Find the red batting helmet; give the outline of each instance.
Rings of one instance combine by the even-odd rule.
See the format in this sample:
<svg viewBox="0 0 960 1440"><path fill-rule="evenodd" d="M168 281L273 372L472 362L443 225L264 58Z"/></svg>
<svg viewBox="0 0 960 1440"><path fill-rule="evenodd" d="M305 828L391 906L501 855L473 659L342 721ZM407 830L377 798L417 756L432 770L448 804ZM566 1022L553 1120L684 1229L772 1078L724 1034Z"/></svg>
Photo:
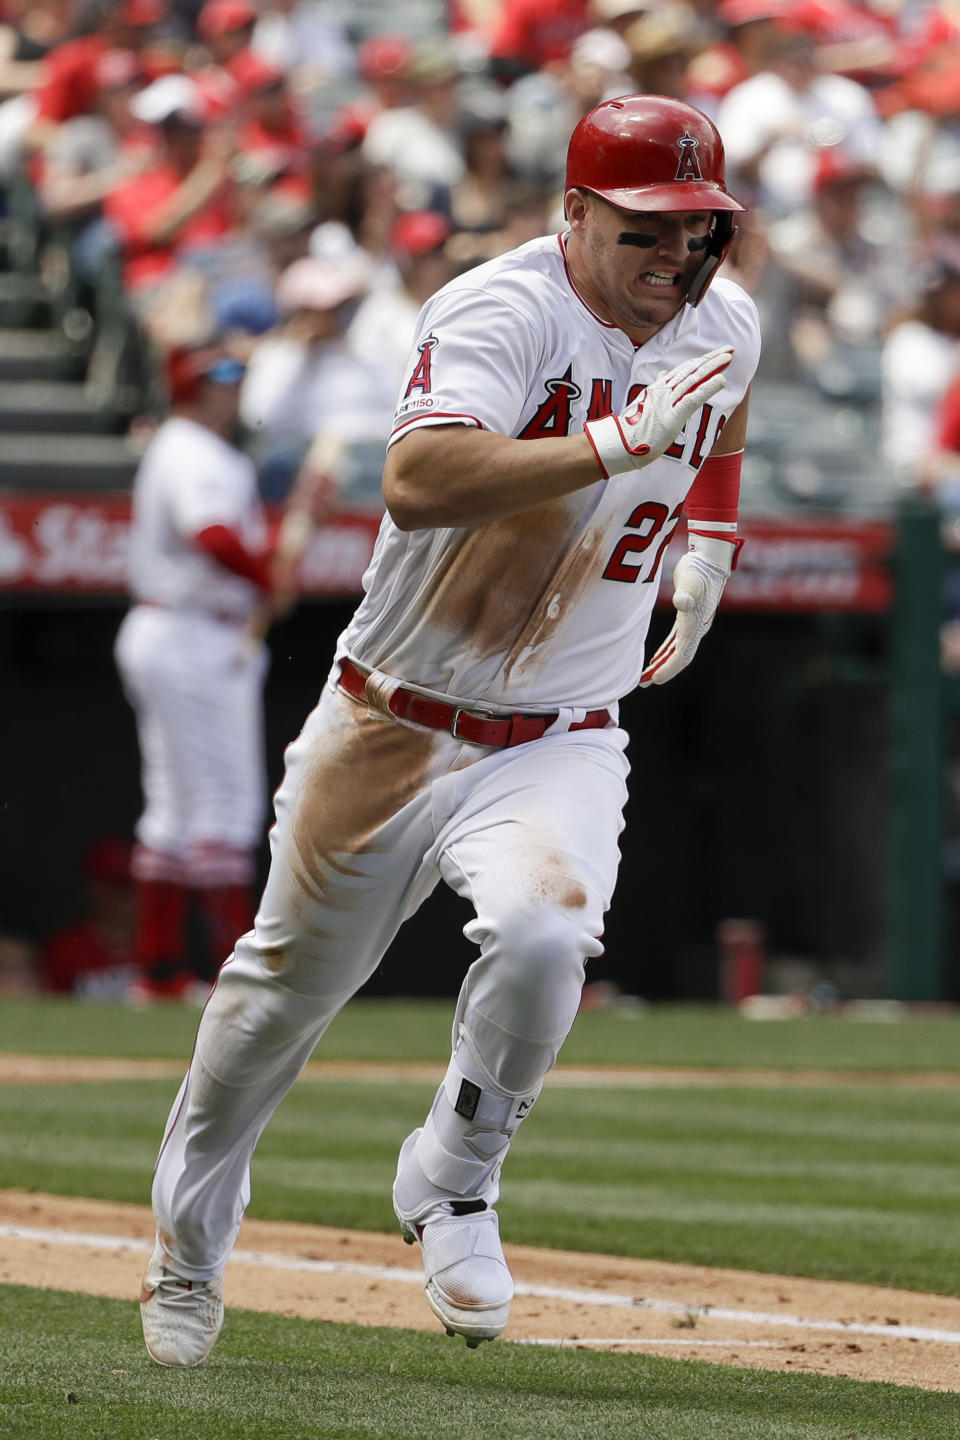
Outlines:
<svg viewBox="0 0 960 1440"><path fill-rule="evenodd" d="M224 383L237 383L243 374L243 366L234 361L221 343L214 341L206 344L174 346L168 353L165 360L165 377L169 399L172 404L188 404L197 398L203 380L208 377L223 379ZM218 372L222 368L224 372L222 378Z"/></svg>
<svg viewBox="0 0 960 1440"><path fill-rule="evenodd" d="M689 287L688 298L693 305L700 300L736 233L731 214L745 209L726 189L724 148L718 130L702 112L683 102L661 95L631 95L605 101L586 114L575 128L568 147L565 189L585 189L621 209L634 212L713 210L715 221L703 266Z"/></svg>

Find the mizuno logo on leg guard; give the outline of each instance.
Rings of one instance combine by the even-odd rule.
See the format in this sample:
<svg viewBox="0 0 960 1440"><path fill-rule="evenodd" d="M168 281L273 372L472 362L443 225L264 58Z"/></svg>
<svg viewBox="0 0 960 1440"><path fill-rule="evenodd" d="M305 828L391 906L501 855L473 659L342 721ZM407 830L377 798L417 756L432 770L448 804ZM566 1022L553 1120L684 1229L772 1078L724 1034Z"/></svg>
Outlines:
<svg viewBox="0 0 960 1440"><path fill-rule="evenodd" d="M454 1108L455 1112L463 1118L469 1121L474 1119L482 1093L481 1087L468 1079L464 1078L461 1083L457 1099Z"/></svg>

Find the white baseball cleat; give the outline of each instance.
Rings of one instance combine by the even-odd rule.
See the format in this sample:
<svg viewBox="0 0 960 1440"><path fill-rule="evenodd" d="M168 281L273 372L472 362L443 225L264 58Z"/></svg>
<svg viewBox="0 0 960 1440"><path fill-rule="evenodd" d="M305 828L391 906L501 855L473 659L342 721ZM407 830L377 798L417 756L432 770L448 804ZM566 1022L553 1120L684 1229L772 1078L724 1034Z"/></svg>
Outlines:
<svg viewBox="0 0 960 1440"><path fill-rule="evenodd" d="M172 1367L192 1367L200 1364L212 1349L223 1323L224 1313L222 1276L206 1282L181 1279L164 1265L165 1255L157 1241L141 1285L140 1306L144 1338L148 1353L159 1364Z"/></svg>
<svg viewBox="0 0 960 1440"><path fill-rule="evenodd" d="M496 1339L507 1325L514 1285L501 1248L497 1213L482 1202L443 1202L417 1223L400 1219L402 1237L408 1243L419 1243L425 1270L425 1289L428 1302L450 1336L463 1335L469 1348L476 1348L481 1341Z"/></svg>

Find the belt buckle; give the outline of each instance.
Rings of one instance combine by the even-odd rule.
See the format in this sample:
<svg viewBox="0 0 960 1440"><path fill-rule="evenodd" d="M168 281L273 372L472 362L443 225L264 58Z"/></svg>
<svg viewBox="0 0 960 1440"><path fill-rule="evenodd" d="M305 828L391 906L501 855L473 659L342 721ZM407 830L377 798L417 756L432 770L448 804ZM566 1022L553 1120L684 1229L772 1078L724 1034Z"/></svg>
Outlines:
<svg viewBox="0 0 960 1440"><path fill-rule="evenodd" d="M496 712L479 707L465 706L457 706L454 710L454 714L449 727L449 732L454 739L461 740L465 743L475 743L466 739L458 733L458 724L461 714L467 714L475 718L482 720L486 719L493 720L497 718Z"/></svg>

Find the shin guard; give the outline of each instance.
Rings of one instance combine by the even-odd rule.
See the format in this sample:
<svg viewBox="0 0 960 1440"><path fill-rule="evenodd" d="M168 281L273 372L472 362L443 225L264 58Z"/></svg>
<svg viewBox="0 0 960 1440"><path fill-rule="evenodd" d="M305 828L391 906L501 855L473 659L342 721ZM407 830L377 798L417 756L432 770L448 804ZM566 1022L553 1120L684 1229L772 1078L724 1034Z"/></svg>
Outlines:
<svg viewBox="0 0 960 1440"><path fill-rule="evenodd" d="M394 1193L394 1206L400 1220L415 1220L443 1201L481 1200L492 1207L499 1194L499 1173L514 1134L534 1104L541 1087L523 1095L504 1092L493 1081L474 1048L466 1029L461 1025L459 1040L424 1127L409 1136L401 1151Z"/></svg>

